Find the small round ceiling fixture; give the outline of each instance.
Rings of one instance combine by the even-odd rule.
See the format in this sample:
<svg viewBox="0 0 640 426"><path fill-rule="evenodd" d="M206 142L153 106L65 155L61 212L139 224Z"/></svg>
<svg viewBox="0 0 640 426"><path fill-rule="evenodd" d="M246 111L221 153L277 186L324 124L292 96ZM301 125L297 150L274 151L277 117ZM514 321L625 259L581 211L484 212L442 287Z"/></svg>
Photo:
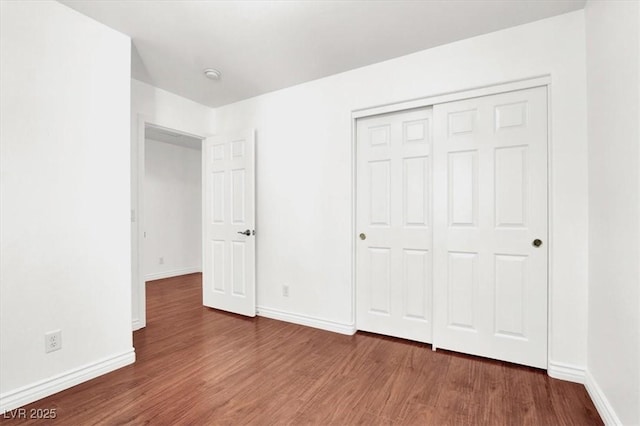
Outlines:
<svg viewBox="0 0 640 426"><path fill-rule="evenodd" d="M208 68L204 70L204 75L208 78L215 81L220 80L221 76L221 72L215 69L211 68Z"/></svg>

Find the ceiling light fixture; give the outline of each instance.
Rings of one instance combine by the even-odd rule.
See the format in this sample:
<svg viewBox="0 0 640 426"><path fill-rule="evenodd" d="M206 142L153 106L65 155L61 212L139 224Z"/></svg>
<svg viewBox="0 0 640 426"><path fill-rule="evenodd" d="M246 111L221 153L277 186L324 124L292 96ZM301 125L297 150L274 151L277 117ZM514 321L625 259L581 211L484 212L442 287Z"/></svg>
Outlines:
<svg viewBox="0 0 640 426"><path fill-rule="evenodd" d="M204 70L204 75L208 78L215 81L220 80L221 76L221 72L215 69L211 68L208 68Z"/></svg>

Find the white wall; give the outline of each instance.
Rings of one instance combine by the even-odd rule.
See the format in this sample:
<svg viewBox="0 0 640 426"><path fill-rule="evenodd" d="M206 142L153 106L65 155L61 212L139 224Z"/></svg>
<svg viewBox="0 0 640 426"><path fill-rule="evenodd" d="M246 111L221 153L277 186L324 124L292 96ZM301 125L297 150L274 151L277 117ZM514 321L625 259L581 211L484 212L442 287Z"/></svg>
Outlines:
<svg viewBox="0 0 640 426"><path fill-rule="evenodd" d="M130 308L129 131L130 39L56 2L1 2L0 115L1 190L0 275L0 405L3 410L16 407L134 361L129 313ZM62 349L48 354L44 352L44 333L57 329L62 330Z"/></svg>
<svg viewBox="0 0 640 426"><path fill-rule="evenodd" d="M176 145L163 142L146 139L145 148L144 219L146 236L144 253L145 257L145 280L151 280L175 276L201 271L202 241L201 235L202 229L201 219L202 197L201 180L201 150ZM161 265L159 258L164 259Z"/></svg>
<svg viewBox="0 0 640 426"><path fill-rule="evenodd" d="M257 129L257 298L260 308L297 315L298 320L310 317L325 320L329 324L347 328L353 324L351 266L352 214L351 181L351 110L548 74L552 77L550 104L551 120L551 222L550 306L551 310L550 359L553 364L552 373L576 380L581 379L586 361L587 279L587 179L585 47L583 10L573 13L454 43L278 91L217 109L218 131L252 127ZM290 285L290 297L282 298L281 287L284 282Z"/></svg>
<svg viewBox="0 0 640 426"><path fill-rule="evenodd" d="M197 136L204 137L213 135L215 124L215 111L211 108L139 81L131 79L131 203L135 220L131 225L131 247L140 247L141 241L138 237L139 233L140 215L138 211L144 204L143 181L138 178L139 168L144 170L144 122L149 123ZM133 249L132 254L132 299L131 312L133 330L146 326L146 318L144 284L144 268L138 265L143 265L144 259L137 259L138 250ZM144 252L142 247L139 252Z"/></svg>
<svg viewBox="0 0 640 426"><path fill-rule="evenodd" d="M640 161L640 4L636 2L590 1L586 8L589 156L589 259L588 388L599 409L607 423L640 424Z"/></svg>

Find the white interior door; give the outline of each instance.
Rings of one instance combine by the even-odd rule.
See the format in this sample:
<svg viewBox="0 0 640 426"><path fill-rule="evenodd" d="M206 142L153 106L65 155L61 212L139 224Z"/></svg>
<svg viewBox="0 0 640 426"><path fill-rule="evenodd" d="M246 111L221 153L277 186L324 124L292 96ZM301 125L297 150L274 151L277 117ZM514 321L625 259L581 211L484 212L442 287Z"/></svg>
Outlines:
<svg viewBox="0 0 640 426"><path fill-rule="evenodd" d="M365 118L357 120L357 156L356 235L356 295L357 329L425 342L431 342L431 216L431 108L415 110Z"/></svg>
<svg viewBox="0 0 640 426"><path fill-rule="evenodd" d="M203 304L207 306L249 316L255 316L255 176L255 146L254 130L232 135L226 135L207 138L204 143L203 164L203 230L205 234L203 240Z"/></svg>
<svg viewBox="0 0 640 426"><path fill-rule="evenodd" d="M547 105L546 87L530 89L436 105L434 111L434 343L439 347L542 368L547 368Z"/></svg>

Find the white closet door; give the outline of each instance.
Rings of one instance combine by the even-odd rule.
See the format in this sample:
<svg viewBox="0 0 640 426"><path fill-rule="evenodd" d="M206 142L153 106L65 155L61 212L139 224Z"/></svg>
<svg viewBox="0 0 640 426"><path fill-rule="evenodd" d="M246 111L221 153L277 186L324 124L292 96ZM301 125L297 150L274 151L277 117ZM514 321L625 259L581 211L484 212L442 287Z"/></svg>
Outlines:
<svg viewBox="0 0 640 426"><path fill-rule="evenodd" d="M255 218L255 183L254 130L238 134L215 136L205 140L203 158L203 229L205 233L203 237L203 305L248 316L255 316L256 311L255 294L255 238L254 234Z"/></svg>
<svg viewBox="0 0 640 426"><path fill-rule="evenodd" d="M431 342L431 212L431 109L421 109L357 120L357 204L356 269L357 329L425 342Z"/></svg>
<svg viewBox="0 0 640 426"><path fill-rule="evenodd" d="M437 347L543 368L547 367L547 105L546 88L536 88L436 105L434 111L434 342Z"/></svg>

